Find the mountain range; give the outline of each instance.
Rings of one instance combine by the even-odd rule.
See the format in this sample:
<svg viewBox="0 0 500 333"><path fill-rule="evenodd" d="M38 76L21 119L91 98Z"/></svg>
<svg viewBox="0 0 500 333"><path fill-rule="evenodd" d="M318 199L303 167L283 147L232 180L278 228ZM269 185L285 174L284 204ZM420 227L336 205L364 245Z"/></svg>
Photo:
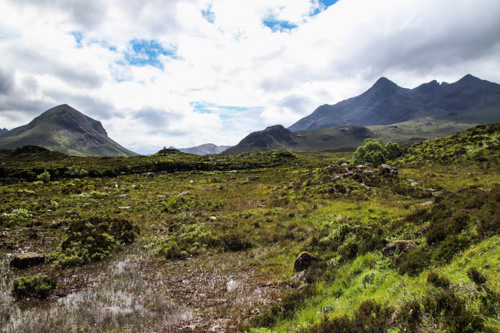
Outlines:
<svg viewBox="0 0 500 333"><path fill-rule="evenodd" d="M42 147L69 155L80 156L133 156L137 154L123 147L108 137L107 133L100 122L93 119L87 116L66 104L62 104L46 111L26 125L11 130L0 136L0 148L7 149L12 149L29 145L34 145Z"/></svg>
<svg viewBox="0 0 500 333"><path fill-rule="evenodd" d="M231 147L231 146L216 145L211 143L207 143L209 144L205 144L193 147L187 148L179 148L178 150L185 153L199 155L216 155L221 153L227 149Z"/></svg>
<svg viewBox="0 0 500 333"><path fill-rule="evenodd" d="M365 93L333 105L322 105L311 114L301 119L287 129L280 125L269 127L262 131L253 132L240 141L237 145L226 150L221 154L226 155L267 150L282 149L299 152L353 149L361 145L366 138L380 138L386 141L401 143L421 141L453 134L479 124L500 122L500 85L467 75L458 81L451 84L432 81L421 85L413 89L402 88L386 78L381 78Z"/></svg>
<svg viewBox="0 0 500 333"><path fill-rule="evenodd" d="M232 147L207 144L195 147L179 149L183 152L200 155L217 154L227 155L276 149L285 149L298 152L303 151L318 151L352 149L362 144L365 138L376 138L401 143L421 141L449 135L479 124L500 122L500 85L467 75L458 81L451 84L432 81L411 89L403 88L386 78L379 78L372 87L362 94L333 105L322 105L311 114L301 119L287 129L281 125L271 126L262 131L254 132L242 139L238 145ZM70 155L81 156L133 156L137 154L123 147L108 137L107 133L100 122L87 116L68 105L64 104L54 107L35 118L28 124L9 131L5 129L0 130L0 148L11 149L29 145L35 145Z"/></svg>
<svg viewBox="0 0 500 333"><path fill-rule="evenodd" d="M8 129L5 128L1 129L0 127L0 136L8 132Z"/></svg>
<svg viewBox="0 0 500 333"><path fill-rule="evenodd" d="M385 125L426 118L473 123L483 123L500 122L500 85L477 78L471 75L467 75L458 81L452 84L433 81L421 85L413 89L402 88L386 78L380 78L371 88L361 95L346 100L333 105L323 105L319 107L311 114L301 119L288 128L293 131L311 130L353 124L366 126L373 125Z"/></svg>

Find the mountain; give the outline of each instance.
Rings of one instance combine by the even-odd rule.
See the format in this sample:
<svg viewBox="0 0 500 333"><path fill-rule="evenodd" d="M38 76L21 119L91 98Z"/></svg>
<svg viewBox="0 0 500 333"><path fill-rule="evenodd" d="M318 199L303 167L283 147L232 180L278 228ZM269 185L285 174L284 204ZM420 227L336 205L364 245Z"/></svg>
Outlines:
<svg viewBox="0 0 500 333"><path fill-rule="evenodd" d="M230 147L231 146L219 146L214 144L208 143L209 144L205 144L194 147L188 148L182 148L178 149L179 151L190 154L201 155L214 155L222 153L224 151Z"/></svg>
<svg viewBox="0 0 500 333"><path fill-rule="evenodd" d="M384 125L422 119L426 117L450 121L474 123L478 124L485 123L500 122L500 85L477 78L471 75L467 75L458 81L452 84L431 81L413 89L402 88L386 78L380 78L371 88L361 95L346 100L333 105L323 105L319 107L310 115L298 121L288 128L292 131L310 130L352 124L367 126L372 125Z"/></svg>
<svg viewBox="0 0 500 333"><path fill-rule="evenodd" d="M11 149L29 145L35 145L70 155L81 156L133 156L137 154L121 146L117 143L109 138L101 123L87 116L68 105L64 104L55 107L46 111L39 116L33 119L29 124L13 129L0 137L0 148Z"/></svg>
<svg viewBox="0 0 500 333"><path fill-rule="evenodd" d="M8 129L5 128L1 129L0 127L0 136L8 132Z"/></svg>
<svg viewBox="0 0 500 333"><path fill-rule="evenodd" d="M387 125L375 125L371 126L351 125L338 126L313 130L293 132L280 125L269 127L263 131L253 132L242 140L239 144L224 151L219 155L232 155L250 152L281 149L297 152L340 151L353 150L364 143L365 138L379 138L386 142L392 141L401 144L428 140L454 134L474 126L474 124L441 120L419 120Z"/></svg>

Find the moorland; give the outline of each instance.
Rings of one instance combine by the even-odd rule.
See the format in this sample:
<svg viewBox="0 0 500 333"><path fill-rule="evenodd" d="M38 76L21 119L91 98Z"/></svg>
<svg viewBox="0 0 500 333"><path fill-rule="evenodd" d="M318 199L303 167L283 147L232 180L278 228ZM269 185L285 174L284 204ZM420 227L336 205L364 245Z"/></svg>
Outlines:
<svg viewBox="0 0 500 333"><path fill-rule="evenodd" d="M359 151L335 153L321 152L300 154L280 150L225 156L195 156L166 148L151 156L115 157L73 157L32 146L0 151L0 300L0 328L6 332L50 331L97 332L239 331L262 332L403 332L495 332L500 331L500 124L481 125L447 137L403 146L396 156L376 156L378 163L358 163ZM32 252L43 258L25 268L13 267L13 259L22 253L28 258ZM310 259L297 263L297 257Z"/></svg>

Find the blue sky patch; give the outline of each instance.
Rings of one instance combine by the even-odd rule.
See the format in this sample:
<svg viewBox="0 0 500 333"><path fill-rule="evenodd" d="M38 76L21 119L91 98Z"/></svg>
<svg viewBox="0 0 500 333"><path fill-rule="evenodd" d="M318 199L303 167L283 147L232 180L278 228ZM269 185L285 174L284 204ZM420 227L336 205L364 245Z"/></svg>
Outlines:
<svg viewBox="0 0 500 333"><path fill-rule="evenodd" d="M163 69L163 65L160 60L160 56L169 56L175 59L176 53L176 48L165 48L162 44L155 40L135 39L129 42L130 46L130 50L125 53L125 59L130 65L142 67L148 65Z"/></svg>
<svg viewBox="0 0 500 333"><path fill-rule="evenodd" d="M82 41L84 37L83 36L82 32L76 31L74 31L70 33L74 37L78 48L82 48Z"/></svg>
<svg viewBox="0 0 500 333"><path fill-rule="evenodd" d="M191 102L190 104L193 108L195 112L202 114L213 114L219 117L224 120L233 118L238 117L237 113L246 112L244 111L260 110L264 108L260 107L255 107L233 106L220 106L212 103L200 102Z"/></svg>
<svg viewBox="0 0 500 333"><path fill-rule="evenodd" d="M271 16L269 17L263 21L263 24L269 28L274 32L289 32L294 29L298 27L298 26L288 21L280 20L276 19L276 17Z"/></svg>
<svg viewBox="0 0 500 333"><path fill-rule="evenodd" d="M204 9L201 11L202 15L208 22L213 23L214 23L215 19L215 14L212 10L212 6L210 5L205 9Z"/></svg>
<svg viewBox="0 0 500 333"><path fill-rule="evenodd" d="M320 7L314 11L311 15L312 16L316 15L322 12L331 6L338 2L338 0L319 0Z"/></svg>

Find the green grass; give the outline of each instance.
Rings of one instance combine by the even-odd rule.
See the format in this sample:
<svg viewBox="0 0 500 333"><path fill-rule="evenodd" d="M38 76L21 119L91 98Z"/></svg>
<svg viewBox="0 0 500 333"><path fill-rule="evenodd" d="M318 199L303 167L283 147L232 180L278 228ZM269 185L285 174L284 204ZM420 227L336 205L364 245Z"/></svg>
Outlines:
<svg viewBox="0 0 500 333"><path fill-rule="evenodd" d="M59 158L37 149L31 159L26 151L19 159L7 151L0 185L0 299L0 325L8 331L32 331L40 321L47 330L55 325L65 330L89 329L89 322L96 330L177 329L193 325L200 331L220 328L258 332L323 331L341 325L354 329L356 325L378 325L394 331L413 330L498 331L500 241L498 231L500 178L497 150L491 150L482 161L474 160L474 142L483 145L487 137L496 138L496 130L478 128L457 136L408 148L398 163L400 175L379 175L376 167L368 174L354 166L339 166L337 162L346 153L317 153L298 155L281 151L221 157L202 157L166 150L155 156L123 158ZM33 297L18 299L12 295L14 280L26 277L31 279L39 274L49 276L58 284L43 300ZM48 256L48 263L23 270L12 269L8 263L9 255L34 249ZM448 149L443 142L454 147L463 137L473 137L466 158L442 160L441 149ZM415 251L384 258L381 251L385 245L396 240L413 240L418 247ZM303 278L294 278L294 261L303 250L313 254L321 261L306 270ZM428 153L429 165L410 162L409 156ZM370 321L369 313L380 313L381 322ZM50 179L36 177L50 172Z"/></svg>

